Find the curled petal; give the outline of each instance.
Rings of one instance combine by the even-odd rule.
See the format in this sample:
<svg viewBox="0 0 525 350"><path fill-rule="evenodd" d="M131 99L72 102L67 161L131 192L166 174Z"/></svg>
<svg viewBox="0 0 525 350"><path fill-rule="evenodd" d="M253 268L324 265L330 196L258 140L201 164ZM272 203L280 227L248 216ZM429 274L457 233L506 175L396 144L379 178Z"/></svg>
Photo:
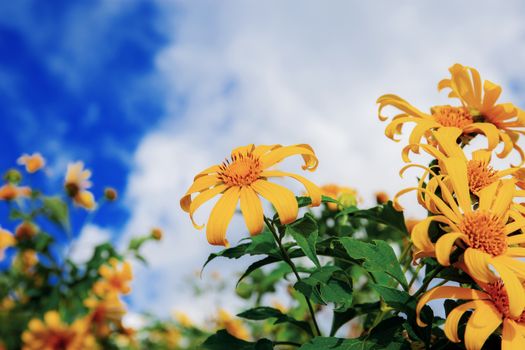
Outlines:
<svg viewBox="0 0 525 350"><path fill-rule="evenodd" d="M300 182L304 185L306 190L312 201L312 206L319 206L321 202L321 198L322 192L320 188L316 185L302 176L291 173L280 171L275 170L273 171L265 171L260 175L263 177L290 177Z"/></svg>
<svg viewBox="0 0 525 350"><path fill-rule="evenodd" d="M469 350L480 350L489 336L497 329L502 322L502 318L501 315L492 302L486 301L488 302L479 302L475 310L467 323L465 334L465 347Z"/></svg>
<svg viewBox="0 0 525 350"><path fill-rule="evenodd" d="M296 145L288 146L271 148L268 153L261 156L261 160L264 168L266 169L288 157L294 155L298 155L298 154L302 156L305 164L302 166L303 170L313 171L317 168L318 160L313 150L309 145L305 144L298 144Z"/></svg>

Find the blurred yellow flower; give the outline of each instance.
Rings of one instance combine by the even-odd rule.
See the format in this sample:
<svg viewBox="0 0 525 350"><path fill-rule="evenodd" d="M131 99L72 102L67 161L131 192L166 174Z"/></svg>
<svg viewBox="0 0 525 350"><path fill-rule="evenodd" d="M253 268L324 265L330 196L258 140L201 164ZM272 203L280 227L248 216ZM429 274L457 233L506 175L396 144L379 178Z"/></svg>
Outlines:
<svg viewBox="0 0 525 350"><path fill-rule="evenodd" d="M119 326L122 319L126 312L126 308L116 293L109 294L105 295L102 299L92 296L85 300L84 301L84 305L91 310L87 316L87 320L94 329L97 335L104 337L109 335L111 331L111 325L113 324Z"/></svg>
<svg viewBox="0 0 525 350"><path fill-rule="evenodd" d="M463 66L460 64L454 64L449 70L451 74L451 78L442 80L438 85L438 89L450 88L449 97L458 98L474 120L492 124L498 129L500 140L504 142L504 148L498 156L503 159L514 147L519 152L523 160L524 157L522 150L516 143L520 134L524 134L525 120L525 112L517 107L510 103L496 103L502 92L502 87L487 80L483 81L483 92L482 89L482 83L479 72L474 68Z"/></svg>
<svg viewBox="0 0 525 350"><path fill-rule="evenodd" d="M129 262L123 262L120 269L118 268L119 260L115 258L111 258L109 261L110 266L106 265L99 266L99 274L101 275L102 279L96 282L93 287L93 291L99 296L103 297L110 293L121 294L128 294L131 290L129 284L133 278L131 266Z"/></svg>
<svg viewBox="0 0 525 350"><path fill-rule="evenodd" d="M186 313L179 311L175 311L173 315L174 315L175 320L179 323L184 327L188 328L192 326L193 324L192 320L191 319Z"/></svg>
<svg viewBox="0 0 525 350"><path fill-rule="evenodd" d="M305 178L296 174L275 170L267 170L291 155L301 155L305 163L303 170L316 170L318 159L310 146L304 144L291 146L269 145L256 146L252 144L232 150L231 160L227 160L221 165L214 165L201 172L194 178L194 182L180 201L181 208L190 214L190 218L197 229L202 229L205 225L197 225L193 218L194 212L204 203L221 193L222 195L212 210L207 225L206 233L209 243L215 245L227 245L226 231L240 199L240 206L247 228L252 236L262 232L264 215L261 201L259 195L265 198L272 203L279 216L281 223L286 224L292 222L297 218L298 210L298 204L292 191L280 185L267 181L271 177L290 177L302 183L305 187L312 200L312 206L318 206L321 202L321 189ZM199 193L196 197L192 199L194 193Z"/></svg>
<svg viewBox="0 0 525 350"><path fill-rule="evenodd" d="M356 189L348 187L343 186L339 186L335 184L327 184L320 187L321 188L322 195L332 198L345 203L341 203L344 207L355 206L358 202L358 194ZM326 203L328 208L333 211L338 210L338 203Z"/></svg>
<svg viewBox="0 0 525 350"><path fill-rule="evenodd" d="M30 188L28 187L20 187L10 183L9 183L0 187L0 200L4 200L8 201L17 199L23 197L28 197L30 196L32 192Z"/></svg>
<svg viewBox="0 0 525 350"><path fill-rule="evenodd" d="M5 254L5 250L10 247L15 245L16 244L16 240L13 235L13 234L8 231L1 228L0 229L0 260L3 260Z"/></svg>
<svg viewBox="0 0 525 350"><path fill-rule="evenodd" d="M509 310L509 302L506 289L502 281L499 280L489 284L482 284L483 290L450 286L439 286L425 293L420 299L417 306L417 322L422 327L426 326L419 318L419 314L424 305L430 301L438 299L461 299L467 301L452 310L447 316L444 328L445 334L451 341L457 343L461 341L458 335L459 322L464 313L470 310L474 311L467 322L464 337L464 344L467 350L478 350L482 348L488 337L502 325L502 349L525 349L525 311L518 315L512 315Z"/></svg>
<svg viewBox="0 0 525 350"><path fill-rule="evenodd" d="M18 158L17 162L19 165L23 165L28 173L33 173L41 169L45 166L45 160L40 153L34 153L31 155L25 154Z"/></svg>
<svg viewBox="0 0 525 350"><path fill-rule="evenodd" d="M18 240L23 240L30 239L35 236L38 232L39 228L36 225L29 221L25 221L16 227L15 231L15 235Z"/></svg>
<svg viewBox="0 0 525 350"><path fill-rule="evenodd" d="M22 350L76 350L93 349L89 345L94 345L94 339L87 334L86 323L84 320L77 320L71 325L64 324L57 311L49 311L44 316L43 321L38 318L33 318L28 324L28 329L22 335L23 344Z"/></svg>
<svg viewBox="0 0 525 350"><path fill-rule="evenodd" d="M84 170L84 163L80 161L72 164L68 164L64 185L68 194L73 200L75 204L89 210L94 209L95 205L94 197L91 192L87 191L92 185L89 179L91 176L91 171L87 170Z"/></svg>
<svg viewBox="0 0 525 350"><path fill-rule="evenodd" d="M224 328L228 333L237 338L245 340L250 340L250 334L248 330L244 325L241 320L233 318L230 313L223 309L220 309L218 313L217 324L218 328Z"/></svg>

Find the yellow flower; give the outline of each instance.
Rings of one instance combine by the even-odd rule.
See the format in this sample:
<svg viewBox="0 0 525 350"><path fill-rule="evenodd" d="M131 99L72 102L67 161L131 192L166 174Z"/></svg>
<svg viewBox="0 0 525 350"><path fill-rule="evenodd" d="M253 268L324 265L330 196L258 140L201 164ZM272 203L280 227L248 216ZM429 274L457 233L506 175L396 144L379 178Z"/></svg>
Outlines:
<svg viewBox="0 0 525 350"><path fill-rule="evenodd" d="M113 324L119 326L123 316L126 312L126 309L124 305L118 297L118 295L113 293L105 296L102 299L92 296L83 301L85 306L91 310L87 317L88 322L93 326L97 334L98 335L104 337L109 335L111 331L110 325Z"/></svg>
<svg viewBox="0 0 525 350"><path fill-rule="evenodd" d="M17 257L14 261L14 266L19 268L22 271L27 274L29 274L30 273L32 268L37 264L39 260L36 251L32 249L28 249L21 252L20 251Z"/></svg>
<svg viewBox="0 0 525 350"><path fill-rule="evenodd" d="M312 206L318 206L321 202L321 191L316 185L303 177L292 173L267 169L290 156L299 154L303 157L305 164L302 169L312 171L316 169L318 161L312 148L307 145L282 146L278 145L265 145L255 146L253 144L232 150L231 159L226 161L221 165L215 165L201 172L194 178L194 182L180 201L181 208L190 214L190 218L197 229L202 229L205 225L197 225L193 218L193 213L204 203L219 194L223 194L212 210L207 225L206 233L209 243L215 245L227 245L226 231L240 199L240 207L248 229L251 235L256 235L262 231L264 213L259 195L265 198L272 203L279 216L281 223L287 224L297 219L298 205L293 192L282 186L268 181L269 177L290 177L300 182L304 185L312 200ZM194 193L199 194L191 199Z"/></svg>
<svg viewBox="0 0 525 350"><path fill-rule="evenodd" d="M84 165L81 161L72 164L68 164L65 180L65 188L68 194L73 200L75 204L89 210L94 209L95 205L94 197L91 192L87 191L92 185L89 179L91 176L91 171L87 170L84 170Z"/></svg>
<svg viewBox="0 0 525 350"><path fill-rule="evenodd" d="M478 192L479 202L476 207L472 208L467 176L466 164L459 158L446 158L443 163L448 175L446 183L441 181L442 176L435 176L439 183L442 199L437 196L434 190L427 188L417 188L432 204L432 208L425 206L434 213L414 226L411 237L416 249L414 259L424 256L435 256L441 265L449 267L451 254L459 248L464 250L462 256L467 272L476 279L484 283L490 283L497 279L491 267L497 272L507 287L510 303L510 311L512 315L519 315L525 306L525 293L519 279L525 279L525 262L518 259L525 256L525 248L514 246L525 242L525 234L515 232L525 228L525 219L519 211L522 206L511 203L517 193L515 180L511 179L494 182ZM438 222L445 232L434 244L431 240L428 231L431 222Z"/></svg>
<svg viewBox="0 0 525 350"><path fill-rule="evenodd" d="M35 236L38 232L39 230L38 226L33 223L29 221L25 221L16 227L15 231L15 235L18 240L23 240L30 239Z"/></svg>
<svg viewBox="0 0 525 350"><path fill-rule="evenodd" d="M250 339L250 335L248 330L239 319L234 319L225 309L220 309L218 314L217 325L220 328L224 328L230 334L236 338L246 340Z"/></svg>
<svg viewBox="0 0 525 350"><path fill-rule="evenodd" d="M120 271L118 268L119 262L117 258L112 258L109 260L110 266L102 265L99 269L99 273L103 279L96 282L93 287L95 294L102 297L108 294L114 293L119 294L128 294L131 290L129 284L133 277L130 262L123 262Z"/></svg>
<svg viewBox="0 0 525 350"><path fill-rule="evenodd" d="M464 313L470 310L474 311L467 322L464 343L467 350L474 350L481 349L488 337L502 325L502 350L525 349L525 312L517 315L510 314L509 297L502 281L499 280L489 284L482 284L484 291L474 289L451 286L439 286L425 293L420 299L417 306L417 322L422 327L426 326L419 318L419 314L424 305L432 300L446 298L462 299L467 301L454 309L449 313L444 326L445 335L453 342L460 342L458 335L458 324Z"/></svg>
<svg viewBox="0 0 525 350"><path fill-rule="evenodd" d="M87 347L91 342L86 332L86 322L83 320L77 320L71 325L64 324L57 311L49 311L44 316L44 321L34 317L28 324L28 329L22 333L23 346L22 350L54 350L58 349L69 350L79 350L90 349L93 347Z"/></svg>
<svg viewBox="0 0 525 350"><path fill-rule="evenodd" d="M502 90L500 86L487 80L483 81L483 92L481 79L477 69L456 64L449 68L451 74L451 78L442 80L438 85L438 89L450 88L449 97L458 98L474 119L487 123L493 124L499 131L499 139L504 142L504 149L498 156L503 159L514 147L519 152L523 160L524 156L522 150L516 143L525 126L525 112L510 103L496 103L501 94Z"/></svg>
<svg viewBox="0 0 525 350"><path fill-rule="evenodd" d="M475 111L469 106L465 106L455 107L450 105L433 107L430 114L425 113L416 108L403 99L395 95L389 94L380 97L377 101L379 108L378 112L380 120L384 121L389 118L380 114L385 107L390 106L397 108L402 112L394 117L385 130L385 135L395 141L395 134L399 134L403 125L412 122L416 124L409 138L410 150L418 154L418 146L422 137L431 141L431 136L430 131L439 129L443 127L455 127L460 129L463 135L469 135L484 134L488 139L488 149L494 149L501 139L504 143L504 149L498 156L502 157L506 156L512 147L512 141L517 139L518 134L507 130L507 124L493 122L487 117L480 119L479 113ZM461 81L462 93L467 95L468 87ZM439 83L439 88L443 88L448 86L445 79ZM490 95L485 101L487 104L491 102L494 96ZM473 70L477 75L478 80L475 84L481 84L479 80L479 75L477 71ZM461 65L455 65L451 68L451 72L457 72L455 68L453 68ZM456 75L453 73L453 77L452 81L456 82ZM458 97L454 94L450 94L450 97ZM456 83L452 84L456 88ZM476 89L481 87L476 85ZM500 130L497 128L506 128Z"/></svg>
<svg viewBox="0 0 525 350"><path fill-rule="evenodd" d="M41 169L45 166L45 160L40 153L34 153L31 155L25 154L18 158L17 163L21 165L25 166L27 172L29 173L33 173Z"/></svg>
<svg viewBox="0 0 525 350"><path fill-rule="evenodd" d="M0 260L3 260L5 254L5 250L10 247L15 245L16 241L13 235L8 231L1 228L0 229Z"/></svg>
<svg viewBox="0 0 525 350"><path fill-rule="evenodd" d="M4 200L9 201L17 199L23 197L28 197L30 196L32 192L30 188L28 187L20 187L9 183L0 187L0 200Z"/></svg>
<svg viewBox="0 0 525 350"><path fill-rule="evenodd" d="M328 184L321 187L322 195L335 199L339 201L343 200L345 206L355 206L358 201L357 195L358 197L357 191L353 188L341 186L334 184ZM338 210L338 203L326 203L328 208L333 211Z"/></svg>
<svg viewBox="0 0 525 350"><path fill-rule="evenodd" d="M180 311L175 311L174 313L174 317L178 323L184 327L188 328L192 326L193 323L189 316L185 313Z"/></svg>

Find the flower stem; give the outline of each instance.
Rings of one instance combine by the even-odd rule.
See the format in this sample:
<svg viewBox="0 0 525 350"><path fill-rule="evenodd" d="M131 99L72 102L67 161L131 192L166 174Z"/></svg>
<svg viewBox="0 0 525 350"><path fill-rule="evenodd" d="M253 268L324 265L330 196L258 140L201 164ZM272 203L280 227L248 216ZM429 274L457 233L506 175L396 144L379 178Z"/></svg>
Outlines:
<svg viewBox="0 0 525 350"><path fill-rule="evenodd" d="M301 278L295 265L289 256L285 248L283 247L281 239L280 240L279 235L276 231L272 221L265 217L264 216L264 220L268 228L274 237L277 244L280 250L281 255L285 262L289 265L293 272L296 277L297 281L300 282ZM310 313L312 318L312 321L314 325L317 335L320 336L322 335L316 319L315 312L311 303L308 297L304 296Z"/></svg>

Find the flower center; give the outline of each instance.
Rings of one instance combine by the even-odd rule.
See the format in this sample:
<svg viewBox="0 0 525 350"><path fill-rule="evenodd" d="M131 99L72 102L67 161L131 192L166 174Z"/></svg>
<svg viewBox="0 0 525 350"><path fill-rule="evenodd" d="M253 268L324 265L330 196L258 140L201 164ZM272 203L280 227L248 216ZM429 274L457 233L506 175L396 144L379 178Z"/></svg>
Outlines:
<svg viewBox="0 0 525 350"><path fill-rule="evenodd" d="M218 173L218 178L225 184L229 186L238 186L249 185L259 179L262 169L261 163L258 157L254 156L252 153L242 154L241 153L232 155L231 160L226 159L220 167L220 171Z"/></svg>
<svg viewBox="0 0 525 350"><path fill-rule="evenodd" d="M463 107L441 106L434 106L431 110L433 116L436 121L440 124L446 127L454 127L463 128L468 125L473 123L473 118L469 112L467 108Z"/></svg>
<svg viewBox="0 0 525 350"><path fill-rule="evenodd" d="M507 247L506 235L504 233L505 224L495 215L487 211L482 211L482 210L465 214L462 221L459 226L459 230L468 236L470 247L481 250L493 256L497 256L500 255L506 251Z"/></svg>
<svg viewBox="0 0 525 350"><path fill-rule="evenodd" d="M470 191L475 194L482 189L489 185L493 183L497 180L496 171L489 165L482 161L478 160L470 160L467 164L467 173L469 184Z"/></svg>
<svg viewBox="0 0 525 350"><path fill-rule="evenodd" d="M491 296L491 299L495 306L502 315L506 318L510 318L519 323L525 321L525 311L517 318L513 318L510 316L508 295L501 279L495 282L488 284L486 288L486 292Z"/></svg>

